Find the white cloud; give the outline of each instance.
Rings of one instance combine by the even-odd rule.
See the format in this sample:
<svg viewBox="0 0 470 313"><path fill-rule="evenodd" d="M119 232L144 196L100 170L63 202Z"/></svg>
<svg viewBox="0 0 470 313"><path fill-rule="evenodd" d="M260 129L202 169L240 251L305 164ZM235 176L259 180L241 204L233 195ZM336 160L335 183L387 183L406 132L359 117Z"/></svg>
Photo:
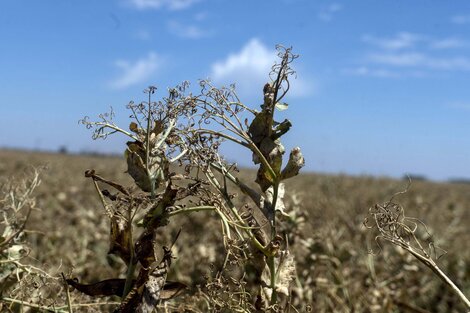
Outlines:
<svg viewBox="0 0 470 313"><path fill-rule="evenodd" d="M346 74L358 76L366 76L384 78L396 78L401 76L399 73L395 72L385 69L375 69L365 66L361 66L359 67L346 69L342 71Z"/></svg>
<svg viewBox="0 0 470 313"><path fill-rule="evenodd" d="M130 62L125 60L119 60L115 62L116 67L120 69L122 73L119 77L109 83L109 86L116 89L123 89L136 84L143 83L153 75L160 66L162 62L160 57L154 52L150 52L145 58L141 58L134 62Z"/></svg>
<svg viewBox="0 0 470 313"><path fill-rule="evenodd" d="M368 56L368 60L377 63L395 66L417 66L422 64L425 58L424 54L414 52L408 53L390 53L375 53Z"/></svg>
<svg viewBox="0 0 470 313"><path fill-rule="evenodd" d="M379 37L368 35L361 36L362 41L369 44L375 49L364 56L359 67L343 70L344 73L361 76L370 76L386 78L393 77L427 77L430 71L470 71L470 58L462 56L449 54L452 50L470 47L470 43L464 40L451 36L443 38L434 38L430 36L407 32L401 32L391 37Z"/></svg>
<svg viewBox="0 0 470 313"><path fill-rule="evenodd" d="M184 25L176 21L171 21L169 22L168 23L168 27L170 31L180 37L184 38L197 39L209 36L210 36L212 32L206 31L195 25Z"/></svg>
<svg viewBox="0 0 470 313"><path fill-rule="evenodd" d="M230 54L225 60L216 62L212 65L211 78L217 83L230 84L236 82L238 93L246 95L251 95L256 92L260 93L263 86L268 80L268 76L274 63L277 59L276 51L267 49L258 39L251 39L239 52Z"/></svg>
<svg viewBox="0 0 470 313"><path fill-rule="evenodd" d="M417 48L444 49L462 48L468 46L468 42L455 37L451 37L436 39L428 36L407 32L398 32L395 36L387 38L385 37L379 37L368 35L362 36L362 41L384 50L403 50Z"/></svg>
<svg viewBox="0 0 470 313"><path fill-rule="evenodd" d="M239 52L230 54L225 60L216 62L212 65L211 76L215 83L222 84L236 83L237 92L242 96L248 96L261 95L261 91L264 84L269 81L269 74L273 65L278 59L276 49L269 49L255 38L249 41ZM313 90L312 84L306 80L297 79L291 78L291 86L290 95L299 97L309 95Z"/></svg>
<svg viewBox="0 0 470 313"><path fill-rule="evenodd" d="M360 76L363 77L386 78L395 78L395 79L407 77L425 77L429 75L421 70L412 69L404 71L404 70L391 69L383 68L384 67L377 68L369 66L360 66L353 68L347 68L342 70L342 73L346 75Z"/></svg>
<svg viewBox="0 0 470 313"><path fill-rule="evenodd" d="M333 3L326 7L321 10L317 15L319 19L323 21L328 22L332 20L334 14L335 14L343 9L343 7L342 5L337 3Z"/></svg>
<svg viewBox="0 0 470 313"><path fill-rule="evenodd" d="M420 35L407 32L400 32L395 36L391 38L380 38L368 35L364 35L362 38L363 41L377 46L380 48L387 50L397 50L401 49L410 48L414 46L418 42L425 39Z"/></svg>
<svg viewBox="0 0 470 313"><path fill-rule="evenodd" d="M369 55L368 60L375 63L386 65L404 67L418 67L426 69L439 70L457 70L470 71L470 59L465 57L433 57L423 53L411 52L409 53L378 53Z"/></svg>
<svg viewBox="0 0 470 313"><path fill-rule="evenodd" d="M141 10L146 9L156 9L165 8L171 10L180 10L188 8L195 3L201 0L128 0L129 3L136 8Z"/></svg>
<svg viewBox="0 0 470 313"><path fill-rule="evenodd" d="M461 24L459 25L465 24L469 24L470 22L470 15L456 15L451 18L451 22L455 24Z"/></svg>

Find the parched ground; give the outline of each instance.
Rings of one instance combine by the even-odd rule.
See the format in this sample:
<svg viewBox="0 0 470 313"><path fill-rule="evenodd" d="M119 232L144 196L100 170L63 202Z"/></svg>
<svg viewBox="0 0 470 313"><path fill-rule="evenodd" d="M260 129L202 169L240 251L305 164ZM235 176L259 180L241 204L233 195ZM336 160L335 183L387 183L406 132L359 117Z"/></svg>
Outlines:
<svg viewBox="0 0 470 313"><path fill-rule="evenodd" d="M292 232L290 246L296 257L298 278L293 289L292 302L299 312L442 312L463 312L464 308L459 301L437 277L408 254L382 240L375 238L377 234L369 231L362 225L369 208L389 200L393 194L406 188L407 181L368 177L333 176L307 173L286 182L289 207L296 210L298 225L286 223L285 230ZM30 167L45 167L41 174L42 183L35 192L38 210L34 211L27 225L29 253L24 261L57 276L62 272L69 276L79 277L81 281L88 282L124 275L124 268L120 261L107 255L108 222L92 184L84 175L85 170L94 169L103 177L129 185L131 181L125 172L126 168L124 159L116 157L67 155L0 150L0 175L1 179L19 177ZM404 206L406 216L415 217L427 225L428 231L420 230L418 234L427 247L432 240L435 248L430 250L443 270L461 287L465 294L470 294L470 185L415 181L407 192L396 197L394 201ZM175 247L176 257L169 278L186 283L189 287L185 295L172 301L179 310L198 311L200 298L198 288L213 276L213 267L224 260L219 223L210 213L200 212L178 218L171 222L169 231L161 236L161 243L169 242L178 229L183 229ZM31 296L31 288L36 289L35 294L63 301L64 297L35 282L22 282L13 292L19 298ZM71 294L74 303L90 301L74 290ZM254 172L247 170L240 172L245 180L254 179ZM106 310L93 307L84 307L83 312ZM248 199L240 197L240 205Z"/></svg>

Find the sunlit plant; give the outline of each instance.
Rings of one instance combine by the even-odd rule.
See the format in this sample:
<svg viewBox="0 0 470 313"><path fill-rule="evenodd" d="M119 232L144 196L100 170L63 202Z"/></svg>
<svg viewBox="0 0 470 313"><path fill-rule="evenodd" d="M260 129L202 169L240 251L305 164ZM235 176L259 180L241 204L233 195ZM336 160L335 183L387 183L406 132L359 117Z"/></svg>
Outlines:
<svg viewBox="0 0 470 313"><path fill-rule="evenodd" d="M86 171L85 176L90 178L95 187L110 223L109 253L118 256L127 267L126 278L114 278L91 284L81 284L75 279L67 279L68 284L91 296L120 296L122 301L116 312L151 312L163 302L180 294L186 287L183 283L167 281L166 277L172 262L171 246L178 244L177 236L167 245L157 246L155 233L179 215L200 211L213 211L220 220L225 253L221 267L217 269L217 275L206 287L208 310L226 310L242 312L283 310L289 306L290 284L295 276L295 263L284 236L277 231L281 222L276 215L287 215L283 200L285 193L284 181L297 175L304 164L304 159L298 146L291 151L286 163L283 157L285 150L281 142L282 137L292 127L289 120L275 121L275 112L289 107L283 101L290 88L290 78L294 73L290 65L296 57L290 48L277 46L280 62L273 66L269 81L263 88L264 100L259 112L244 104L237 95L234 86L217 88L207 80L200 81L200 93L191 93L187 82L168 90L168 94L159 101L152 100L158 89L152 86L146 89L147 101L128 104L131 121L127 130L113 123L114 113L102 114L99 121L90 121L87 116L80 122L93 131L94 140L118 133L128 138L125 151L128 172L136 186L127 187L103 177L93 169ZM228 141L251 151L254 164L258 166L255 188L239 178L237 166L226 161L219 148ZM240 207L234 205L237 190L247 195L251 201ZM229 262L239 264L241 271L237 274L225 271ZM226 292L219 286L228 285L238 289L237 293ZM250 287L245 280L246 274L255 275ZM251 264L251 272L247 273L243 264Z"/></svg>

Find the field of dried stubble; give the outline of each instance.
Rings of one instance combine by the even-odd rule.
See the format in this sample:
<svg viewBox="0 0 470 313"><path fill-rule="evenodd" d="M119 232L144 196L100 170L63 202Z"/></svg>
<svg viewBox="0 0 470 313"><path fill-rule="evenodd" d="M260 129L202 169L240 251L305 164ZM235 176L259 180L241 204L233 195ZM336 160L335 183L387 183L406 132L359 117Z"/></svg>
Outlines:
<svg viewBox="0 0 470 313"><path fill-rule="evenodd" d="M292 305L301 312L464 312L461 303L433 273L400 249L380 240L380 247L374 239L375 233L366 230L363 223L369 208L375 204L385 202L395 193L406 188L406 181L366 177L332 176L309 173L293 178L287 185L288 194L295 195L289 202L297 208L297 214L304 214L303 223L290 225L289 244L296 257L297 279L292 288ZM85 169L94 169L103 177L131 184L131 180L125 173L125 161L117 157L97 157L9 151L0 151L0 177L4 179L12 176L19 177L28 167L46 165L40 176L42 182L35 192L38 210L33 211L27 225L28 255L22 259L22 264L31 264L47 272L51 277L43 275L25 275L11 278L20 280L16 284L3 292L2 296L53 307L64 306L66 293L60 279L60 274L79 277L81 281L92 282L123 274L124 268L119 259L105 256L108 249L108 221L91 182L84 177ZM397 197L396 201L404 207L408 216L419 217L427 226L435 245L448 252L439 258L438 263L468 296L470 289L470 185L447 184L418 181L413 182L408 192ZM173 231L160 234L161 244L170 242L178 230L183 229L174 249L176 258L171 268L169 279L183 282L189 286L184 294L167 303L168 311L186 312L201 312L204 288L213 275L214 270L223 260L223 250L217 219L207 212L199 212L172 220L170 226ZM88 298L75 291L71 291L71 302L76 305L94 302L113 302L112 298L99 300ZM74 312L97 312L109 310L112 306L88 305L74 307ZM2 310L15 309L11 304L3 303ZM254 172L244 171L245 177L254 177ZM249 200L241 195L239 205ZM368 249L375 250L375 257L368 253ZM307 162L314 160L314 156L307 156ZM442 254L441 249L436 249L436 254Z"/></svg>

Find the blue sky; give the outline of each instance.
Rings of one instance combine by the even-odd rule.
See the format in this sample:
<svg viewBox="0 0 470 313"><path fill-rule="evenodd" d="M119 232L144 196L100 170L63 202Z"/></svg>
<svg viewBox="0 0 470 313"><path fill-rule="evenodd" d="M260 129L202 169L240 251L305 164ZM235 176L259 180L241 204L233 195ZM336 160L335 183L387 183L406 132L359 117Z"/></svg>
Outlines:
<svg viewBox="0 0 470 313"><path fill-rule="evenodd" d="M143 101L142 89L151 84L163 90L184 80L195 81L209 77L218 85L236 82L243 101L257 107L261 101L261 90L274 57L274 46L279 43L292 47L301 56L294 65L299 75L287 100L291 106L280 118L288 117L295 124L285 141L286 149L300 145L307 161L306 170L337 173L384 175L400 177L405 173L422 174L430 178L470 177L470 5L469 1L382 1L378 0L332 1L283 0L273 1L184 0L39 1L3 0L0 4L0 146L54 150L63 145L72 151L90 150L119 152L124 148L119 138L104 142L93 142L88 131L76 122L85 115L93 117L113 106L119 123L127 124L125 106L129 100ZM247 156L234 148L228 148L230 158L246 165L243 159Z"/></svg>

